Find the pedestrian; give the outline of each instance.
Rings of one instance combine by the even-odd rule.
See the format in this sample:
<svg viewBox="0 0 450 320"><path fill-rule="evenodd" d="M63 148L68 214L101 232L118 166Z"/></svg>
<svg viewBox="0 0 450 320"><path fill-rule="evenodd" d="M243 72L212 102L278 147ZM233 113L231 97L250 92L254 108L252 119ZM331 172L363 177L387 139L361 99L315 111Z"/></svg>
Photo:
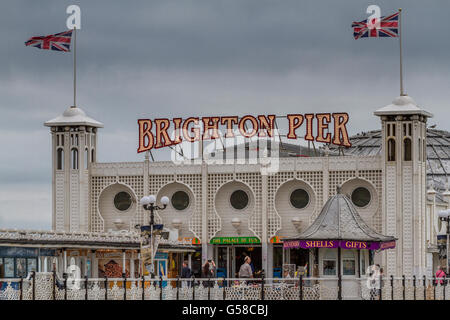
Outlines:
<svg viewBox="0 0 450 320"><path fill-rule="evenodd" d="M244 262L241 266L239 272L239 278L253 278L253 274L252 269L250 265L251 261L251 259L248 255L244 258Z"/></svg>
<svg viewBox="0 0 450 320"><path fill-rule="evenodd" d="M213 260L211 259L209 259L203 266L203 278L208 278L206 279L214 278L215 276L215 272L216 266ZM207 287L209 286L209 281L207 282L205 282L204 286ZM211 286L213 286L212 283Z"/></svg>
<svg viewBox="0 0 450 320"><path fill-rule="evenodd" d="M192 272L188 265L188 261L184 261L181 273L181 278L184 279L190 279L192 275ZM190 282L186 280L183 280L182 283L182 287L185 288L190 286Z"/></svg>
<svg viewBox="0 0 450 320"><path fill-rule="evenodd" d="M435 280L435 284L439 284L438 283L442 285L444 284L444 279L446 278L446 274L443 270L442 266L438 266L438 268L436 272L435 276L437 280Z"/></svg>

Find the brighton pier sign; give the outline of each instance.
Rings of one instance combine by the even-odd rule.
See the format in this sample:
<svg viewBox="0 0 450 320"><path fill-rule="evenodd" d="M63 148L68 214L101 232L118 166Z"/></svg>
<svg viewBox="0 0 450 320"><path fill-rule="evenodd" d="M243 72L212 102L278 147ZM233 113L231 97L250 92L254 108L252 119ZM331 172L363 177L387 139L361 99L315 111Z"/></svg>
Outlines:
<svg viewBox="0 0 450 320"><path fill-rule="evenodd" d="M272 138L275 134L276 118L286 118L288 127L286 137L290 139L297 139L302 137L298 131L302 128L306 131L303 137L305 140L338 145L347 147L351 147L346 126L350 117L346 113L319 113L315 114L290 114L286 116L266 115L260 115L256 116L248 115L241 117L236 116L190 117L185 119L179 118L142 119L138 119L139 141L138 153L179 144L184 141L190 142L220 139L222 130L225 138L233 138L237 133L246 138Z"/></svg>

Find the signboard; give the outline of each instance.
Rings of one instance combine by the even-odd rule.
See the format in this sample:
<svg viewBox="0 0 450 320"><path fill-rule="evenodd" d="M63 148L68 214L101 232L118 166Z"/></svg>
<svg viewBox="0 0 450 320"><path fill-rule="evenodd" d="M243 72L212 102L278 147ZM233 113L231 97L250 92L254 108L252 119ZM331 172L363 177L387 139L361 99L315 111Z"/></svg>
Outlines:
<svg viewBox="0 0 450 320"><path fill-rule="evenodd" d="M151 264L152 264L153 253L152 248L151 246L141 246L141 259L144 265Z"/></svg>
<svg viewBox="0 0 450 320"><path fill-rule="evenodd" d="M270 239L270 243L276 244L280 244L283 243L282 238L283 237L275 236Z"/></svg>
<svg viewBox="0 0 450 320"><path fill-rule="evenodd" d="M191 242L191 244L196 245L201 244L201 243L200 239L199 239L195 237L182 237L178 238L178 241L183 242Z"/></svg>
<svg viewBox="0 0 450 320"><path fill-rule="evenodd" d="M97 250L95 253L96 258L101 259L109 259L107 258L116 259L122 259L123 257L123 252L120 250L113 250L109 251L109 250L104 251L100 250ZM127 251L125 254L126 259L131 259L131 252Z"/></svg>
<svg viewBox="0 0 450 320"><path fill-rule="evenodd" d="M339 247L345 249L355 249L362 250L360 249L375 250L383 250L388 249L395 248L395 241L385 242L366 242L362 241L340 240L288 240L283 242L283 249L296 248L310 249L313 248L337 248Z"/></svg>
<svg viewBox="0 0 450 320"><path fill-rule="evenodd" d="M276 115L246 115L239 118L238 116L190 117L186 119L178 118L169 119L165 118L153 119L138 119L139 140L138 153L179 144L184 141L191 142L235 137L235 132L245 138L260 137L274 137ZM303 125L305 131L304 140L313 141L351 147L346 126L350 116L346 113L319 113L317 114L290 114L279 118L287 119L288 132L286 136L289 139L297 139L299 135L298 129ZM222 130L225 134L221 135Z"/></svg>
<svg viewBox="0 0 450 320"><path fill-rule="evenodd" d="M259 244L262 242L256 237L215 237L211 239L210 244Z"/></svg>

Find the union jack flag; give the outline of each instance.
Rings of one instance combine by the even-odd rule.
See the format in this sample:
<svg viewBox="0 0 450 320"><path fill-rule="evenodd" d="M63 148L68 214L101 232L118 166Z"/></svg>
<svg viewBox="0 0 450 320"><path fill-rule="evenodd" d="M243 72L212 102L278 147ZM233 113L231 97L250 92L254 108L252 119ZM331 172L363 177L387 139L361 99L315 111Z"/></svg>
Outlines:
<svg viewBox="0 0 450 320"><path fill-rule="evenodd" d="M67 31L51 35L43 36L32 37L27 41L25 43L26 46L31 46L46 50L53 50L57 51L70 52L71 37L73 30Z"/></svg>
<svg viewBox="0 0 450 320"><path fill-rule="evenodd" d="M372 18L372 24L368 25L367 19L359 22L353 22L352 27L354 30L354 38L357 39L368 37L398 37L398 21L400 12L396 12L396 13L386 17L381 17L379 22Z"/></svg>

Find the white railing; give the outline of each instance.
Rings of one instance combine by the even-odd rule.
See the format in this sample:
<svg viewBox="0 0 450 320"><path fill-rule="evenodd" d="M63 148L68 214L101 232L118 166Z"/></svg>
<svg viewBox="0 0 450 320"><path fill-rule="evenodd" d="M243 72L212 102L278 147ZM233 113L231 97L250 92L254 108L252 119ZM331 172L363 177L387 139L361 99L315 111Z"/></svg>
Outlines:
<svg viewBox="0 0 450 320"><path fill-rule="evenodd" d="M350 299L377 300L450 300L450 284L447 284L447 279L409 278L402 278L386 277L381 280L372 280L365 278L344 279L332 278L273 278L257 279L219 278L183 279L151 278L147 277L139 278L103 278L59 279L52 273L38 273L29 279L0 279L0 300L327 300Z"/></svg>

